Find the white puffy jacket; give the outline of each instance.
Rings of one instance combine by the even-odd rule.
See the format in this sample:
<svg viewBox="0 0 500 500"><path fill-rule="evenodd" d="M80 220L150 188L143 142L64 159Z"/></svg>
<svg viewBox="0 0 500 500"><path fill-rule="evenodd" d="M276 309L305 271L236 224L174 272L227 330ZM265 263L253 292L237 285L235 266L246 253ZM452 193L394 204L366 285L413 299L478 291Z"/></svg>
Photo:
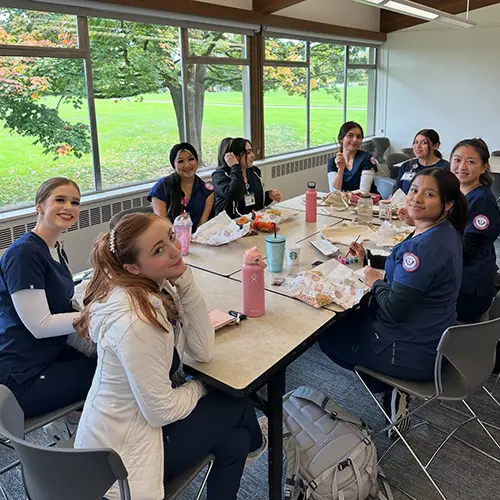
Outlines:
<svg viewBox="0 0 500 500"><path fill-rule="evenodd" d="M164 457L162 427L184 418L189 415L205 392L204 386L198 381L193 380L173 389L169 376L175 343L173 329L160 300L152 296L151 303L156 307L158 320L167 328L168 333L159 330L141 320L133 308L124 289L116 288L103 303L95 304L91 309L90 335L98 348L98 364L91 388L87 397L75 441L75 447L82 448L110 447L119 453L128 471L133 500L160 500L164 498ZM204 299L194 280L191 270L187 269L185 273L174 282L175 288L167 281L162 285L175 299L181 315L182 328L177 340L177 347L181 360L184 351L197 361L208 362L214 353L214 332ZM116 483L106 494L106 498L113 500L120 498Z"/></svg>

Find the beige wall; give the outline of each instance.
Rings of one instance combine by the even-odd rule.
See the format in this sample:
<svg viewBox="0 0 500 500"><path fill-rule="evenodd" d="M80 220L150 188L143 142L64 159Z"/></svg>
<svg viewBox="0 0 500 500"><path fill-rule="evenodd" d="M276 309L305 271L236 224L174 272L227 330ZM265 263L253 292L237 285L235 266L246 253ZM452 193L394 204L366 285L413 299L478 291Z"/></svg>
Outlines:
<svg viewBox="0 0 500 500"><path fill-rule="evenodd" d="M435 128L441 137L443 151L448 153L459 140L475 136L483 137L491 149L500 149L500 101L499 94L500 70L500 4L470 12L470 18L479 25L470 29L452 29L442 25L429 23L390 34L381 54L381 70L379 74L379 95L377 113L377 133L389 137L393 146L397 149L410 146L415 133L421 128Z"/></svg>

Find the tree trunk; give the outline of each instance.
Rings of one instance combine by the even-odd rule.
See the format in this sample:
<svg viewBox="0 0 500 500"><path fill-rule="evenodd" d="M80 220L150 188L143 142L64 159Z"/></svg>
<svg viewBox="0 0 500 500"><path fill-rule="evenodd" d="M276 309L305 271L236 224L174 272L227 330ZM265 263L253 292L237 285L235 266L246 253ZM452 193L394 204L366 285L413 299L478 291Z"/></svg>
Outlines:
<svg viewBox="0 0 500 500"><path fill-rule="evenodd" d="M206 65L189 65L187 79L187 95L188 109L187 118L189 141L198 152L199 160L200 164L203 156L202 145L202 131L204 104ZM182 90L180 86L166 79L165 84L170 92L176 115L179 132L179 136L182 137L184 123Z"/></svg>

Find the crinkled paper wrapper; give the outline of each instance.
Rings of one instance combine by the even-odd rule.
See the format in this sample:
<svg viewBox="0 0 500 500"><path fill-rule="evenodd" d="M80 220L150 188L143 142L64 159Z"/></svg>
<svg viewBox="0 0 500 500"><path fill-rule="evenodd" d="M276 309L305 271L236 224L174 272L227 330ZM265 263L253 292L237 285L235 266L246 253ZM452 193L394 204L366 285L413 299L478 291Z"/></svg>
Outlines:
<svg viewBox="0 0 500 500"><path fill-rule="evenodd" d="M285 222L298 215L301 211L292 210L281 208L275 208L271 207L264 210L256 212L256 216L260 216L260 221L264 222L268 222L275 223L279 225Z"/></svg>
<svg viewBox="0 0 500 500"><path fill-rule="evenodd" d="M329 206L333 209L337 211L341 211L349 209L350 207L349 201L345 193L344 193L339 190L328 193L323 199L324 203Z"/></svg>
<svg viewBox="0 0 500 500"><path fill-rule="evenodd" d="M357 278L351 270L339 264L342 269L337 268L328 275L323 277L322 273L312 271L299 273L293 278L289 278L281 285L292 294L292 296L316 308L324 307L332 302L346 309L354 307L369 289Z"/></svg>
<svg viewBox="0 0 500 500"><path fill-rule="evenodd" d="M404 208L406 205L406 201L407 195L400 189L399 189L392 195L391 200L391 204L393 208Z"/></svg>
<svg viewBox="0 0 500 500"><path fill-rule="evenodd" d="M391 248L403 241L414 229L414 227L408 226L395 225L388 221L385 221L369 239L378 247L386 247Z"/></svg>
<svg viewBox="0 0 500 500"><path fill-rule="evenodd" d="M248 234L251 228L249 223L240 226L228 216L226 212L221 212L220 214L206 223L199 227L197 231L192 236L192 240L193 242L210 246L219 246L227 244Z"/></svg>

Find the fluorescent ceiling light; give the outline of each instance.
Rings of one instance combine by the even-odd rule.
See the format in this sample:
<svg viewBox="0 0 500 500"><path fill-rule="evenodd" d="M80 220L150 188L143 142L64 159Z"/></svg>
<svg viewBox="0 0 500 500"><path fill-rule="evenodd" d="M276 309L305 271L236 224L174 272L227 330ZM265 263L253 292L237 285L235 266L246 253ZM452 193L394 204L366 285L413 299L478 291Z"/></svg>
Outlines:
<svg viewBox="0 0 500 500"><path fill-rule="evenodd" d="M470 28L475 26L475 23L468 20L422 4L409 0L353 0L361 3L392 11L433 22L441 23L460 28Z"/></svg>
<svg viewBox="0 0 500 500"><path fill-rule="evenodd" d="M419 17L424 19L433 20L439 17L438 14L432 13L424 10L420 8L418 8L395 1L390 0L383 5L388 9L394 10L414 17Z"/></svg>

